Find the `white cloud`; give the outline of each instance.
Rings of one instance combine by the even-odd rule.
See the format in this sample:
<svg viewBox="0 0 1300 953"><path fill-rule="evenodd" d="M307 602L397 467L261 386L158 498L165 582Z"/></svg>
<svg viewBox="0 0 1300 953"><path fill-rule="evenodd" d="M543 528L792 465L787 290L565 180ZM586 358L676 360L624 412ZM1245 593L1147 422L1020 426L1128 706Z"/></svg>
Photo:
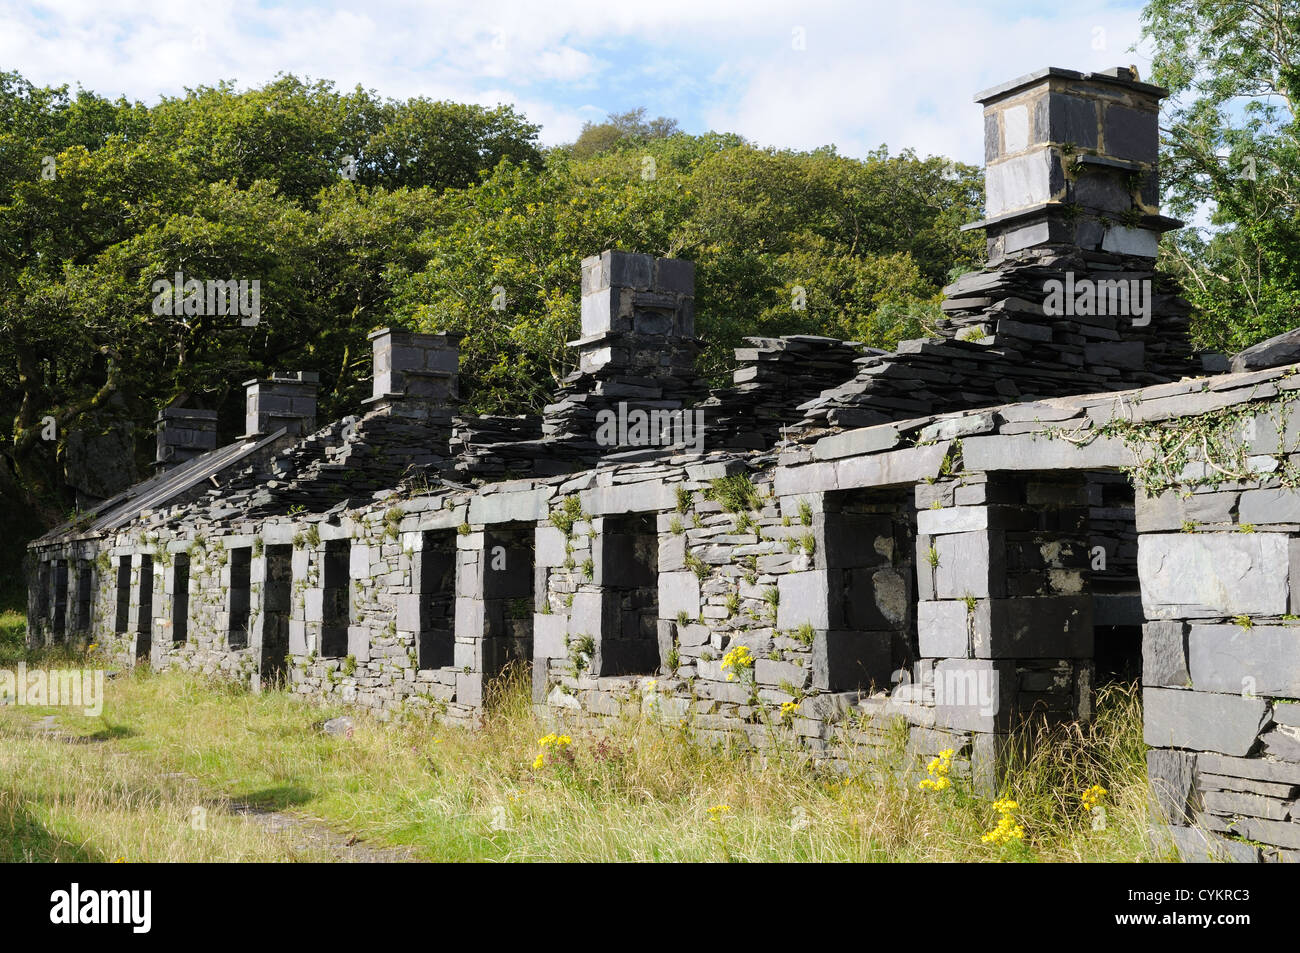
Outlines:
<svg viewBox="0 0 1300 953"><path fill-rule="evenodd" d="M79 83L104 95L125 94L148 102L224 78L255 86L284 71L334 80L345 89L358 83L391 97L422 95L480 103L511 102L543 126L547 143L571 140L584 120L644 103L652 114L675 115L687 129L732 130L766 145L805 148L834 142L846 154L860 155L882 143L979 162L981 156L979 111L970 98L977 90L1045 65L1090 69L1145 61L1126 52L1138 35L1138 5L1057 8L1050 17L1031 7L1002 2L973 5L966 0L930 0L926 3L778 2L774 0L679 0L593 5L575 0L491 0L464 4L397 2L260 6L252 0L44 0L0 0L0 62L40 84ZM794 49L797 29L807 48Z"/></svg>
<svg viewBox="0 0 1300 953"><path fill-rule="evenodd" d="M739 88L736 98L717 102L707 114L711 126L739 131L761 142L805 148L834 142L844 153L860 155L886 141L893 151L909 145L922 154L947 154L974 163L982 162L982 125L973 95L980 90L1047 65L1089 70L1137 62L1140 70L1150 63L1126 51L1138 39L1137 11L1123 10L1103 16L1073 12L1055 19L1000 17L964 3L943 2L872 10L847 21L808 20L805 47L729 65L730 81ZM1106 49L1093 49L1094 28L1105 29Z"/></svg>

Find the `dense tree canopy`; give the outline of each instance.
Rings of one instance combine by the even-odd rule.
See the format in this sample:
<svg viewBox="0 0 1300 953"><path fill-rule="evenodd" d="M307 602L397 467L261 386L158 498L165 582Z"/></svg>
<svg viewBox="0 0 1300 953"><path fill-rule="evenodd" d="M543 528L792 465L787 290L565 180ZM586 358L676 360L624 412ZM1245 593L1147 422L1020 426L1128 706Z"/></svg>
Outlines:
<svg viewBox="0 0 1300 953"><path fill-rule="evenodd" d="M937 294L951 268L975 264L979 248L956 228L976 215L979 199L977 171L938 160L886 155L883 150L860 162L830 152L796 153L760 149L730 137L677 136L579 161L556 154L538 171L504 163L475 187L444 195L433 227L426 233L429 264L399 283L394 302L397 317L414 328L467 330L461 357L472 407L485 411L541 410L558 378L572 368L565 343L578 335L578 264L582 257L610 246L692 259L697 263L697 331L707 342L702 369L719 383L731 365L731 350L747 334L819 333L885 346L920 330L922 319L937 316ZM492 310L493 288L505 290L505 312Z"/></svg>
<svg viewBox="0 0 1300 953"><path fill-rule="evenodd" d="M707 342L704 371L724 381L732 348L745 334L824 333L887 346L936 315L937 292L951 270L976 264L979 240L956 229L979 214L979 176L974 168L882 150L858 161L824 150L797 152L761 149L731 134L685 135L668 119L649 120L637 109L585 130L580 142L543 153L536 145L538 129L507 107L492 109L417 99L399 102L284 75L259 88L204 87L150 106L32 85L17 74L0 74L0 402L12 425L1 446L0 493L55 519L69 506L64 453L71 435L131 421L142 464L150 448L148 424L158 409L173 404L218 409L226 438L239 431L243 380L278 368L320 371L322 418L354 411L368 391L368 331L385 324L464 331L463 388L470 410L501 412L538 411L572 363L564 343L578 334L578 261L607 247L689 257L698 263L697 329ZM250 327L233 315L154 313L155 283L179 273L187 279L260 281L260 320Z"/></svg>
<svg viewBox="0 0 1300 953"><path fill-rule="evenodd" d="M1145 35L1155 48L1154 81L1172 90L1165 108L1162 167L1168 210L1190 221L1209 215L1211 228L1176 232L1164 242L1167 262L1196 308L1194 330L1203 345L1231 351L1300 325L1300 151L1295 103L1300 92L1300 2L1218 2L1214 0L1151 0L1144 12Z"/></svg>

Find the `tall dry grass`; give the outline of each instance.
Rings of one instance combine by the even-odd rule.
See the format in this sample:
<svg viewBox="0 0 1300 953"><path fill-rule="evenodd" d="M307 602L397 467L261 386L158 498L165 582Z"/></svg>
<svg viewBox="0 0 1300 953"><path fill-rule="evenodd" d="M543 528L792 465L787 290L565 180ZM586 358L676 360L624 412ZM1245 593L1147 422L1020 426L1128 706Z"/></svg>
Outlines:
<svg viewBox="0 0 1300 953"><path fill-rule="evenodd" d="M273 692L257 696L187 675L141 673L112 681L102 718L0 708L0 815L1 858L32 852L40 858L249 859L260 849L269 860L295 857L294 839L258 844L244 821L219 809L225 799L311 816L374 845L409 845L419 857L438 860L917 861L1016 860L1047 861L1133 861L1157 859L1144 842L1147 812L1139 694L1136 686L1111 686L1100 691L1093 725L1027 730L1016 738L1003 794L1016 800L1025 840L1002 846L980 842L998 818L990 803L957 783L943 792L920 790L924 769L908 763L900 742L884 765L855 762L847 776L813 768L802 751L774 731L774 748L761 756L734 746L701 745L691 728L644 717L613 718L596 728L579 726L531 706L526 673L517 672L494 685L483 727L474 732L407 716L386 724L355 710L352 737L325 735L320 725L339 711ZM25 728L34 716L50 713L70 732L102 739L92 743L33 740ZM208 834L181 829L198 791L219 807ZM1098 783L1106 788L1103 827L1081 807L1080 793ZM538 745L551 732L569 736L569 744Z"/></svg>

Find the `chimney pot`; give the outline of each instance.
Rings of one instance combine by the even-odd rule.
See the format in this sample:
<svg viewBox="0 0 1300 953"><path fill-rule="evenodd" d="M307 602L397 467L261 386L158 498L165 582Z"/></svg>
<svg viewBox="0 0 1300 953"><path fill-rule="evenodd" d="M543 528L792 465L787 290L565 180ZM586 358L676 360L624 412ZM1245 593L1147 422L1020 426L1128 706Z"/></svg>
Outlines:
<svg viewBox="0 0 1300 953"><path fill-rule="evenodd" d="M168 407L159 412L156 419L156 452L155 467L158 472L163 472L217 448L217 411L175 407Z"/></svg>
<svg viewBox="0 0 1300 953"><path fill-rule="evenodd" d="M269 435L284 427L287 437L298 437L313 432L316 428L317 392L319 384L319 374L315 372L299 371L295 372L275 372L267 379L256 379L245 382L246 396L245 439Z"/></svg>
<svg viewBox="0 0 1300 953"><path fill-rule="evenodd" d="M464 335L457 332L419 333L384 327L370 334L373 350L373 391L365 405L387 406L392 413L410 417L431 417L434 411L453 409L459 402L459 345Z"/></svg>
<svg viewBox="0 0 1300 953"><path fill-rule="evenodd" d="M986 219L978 224L987 229L990 261L1032 246L1068 244L1087 249L1150 257L1157 254L1159 234L1182 224L1159 214L1158 149L1158 111L1165 89L1137 81L1129 67L1119 67L1091 74L1056 68L1043 69L984 91L974 98L984 106L985 138Z"/></svg>

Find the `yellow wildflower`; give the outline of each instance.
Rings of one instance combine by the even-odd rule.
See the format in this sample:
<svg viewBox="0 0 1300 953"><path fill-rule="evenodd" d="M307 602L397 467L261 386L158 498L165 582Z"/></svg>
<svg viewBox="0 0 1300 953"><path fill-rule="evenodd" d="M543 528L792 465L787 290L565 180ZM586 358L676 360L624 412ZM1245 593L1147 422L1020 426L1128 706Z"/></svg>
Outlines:
<svg viewBox="0 0 1300 953"><path fill-rule="evenodd" d="M980 840L984 843L1002 845L1014 840L1023 840L1025 833L1023 826L1017 823L1014 813L1018 808L1018 804L1015 800L1007 799L1000 799L994 802L993 806L1000 816L998 821L994 828L983 835Z"/></svg>
<svg viewBox="0 0 1300 953"><path fill-rule="evenodd" d="M1109 791L1101 785L1093 785L1084 791L1081 796L1081 801L1082 807L1085 813L1091 813L1101 802Z"/></svg>
<svg viewBox="0 0 1300 953"><path fill-rule="evenodd" d="M923 790L943 791L951 786L950 772L952 759L955 753L955 749L950 748L942 751L927 766L928 777L920 782L919 788Z"/></svg>
<svg viewBox="0 0 1300 953"><path fill-rule="evenodd" d="M728 651L724 656L721 666L723 670L728 670L727 681L736 681L738 671L751 669L755 663L749 648L744 645L738 645Z"/></svg>

